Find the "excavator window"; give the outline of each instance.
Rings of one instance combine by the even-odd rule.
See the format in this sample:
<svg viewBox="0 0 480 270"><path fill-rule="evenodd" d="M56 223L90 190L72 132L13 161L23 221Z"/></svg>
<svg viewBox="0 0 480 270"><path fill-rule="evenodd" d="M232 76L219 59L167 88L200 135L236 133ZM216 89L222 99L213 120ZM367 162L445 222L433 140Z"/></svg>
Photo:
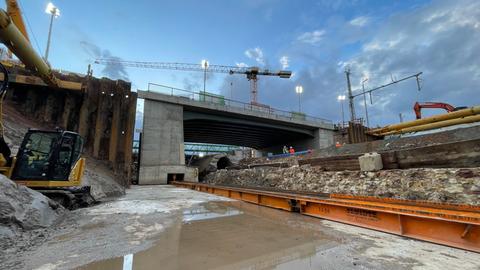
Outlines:
<svg viewBox="0 0 480 270"><path fill-rule="evenodd" d="M75 163L80 157L83 145L82 139L78 134L71 132L53 131L46 131L30 130L27 133L17 154L17 161L12 175L12 179L17 180L68 180L70 172Z"/></svg>

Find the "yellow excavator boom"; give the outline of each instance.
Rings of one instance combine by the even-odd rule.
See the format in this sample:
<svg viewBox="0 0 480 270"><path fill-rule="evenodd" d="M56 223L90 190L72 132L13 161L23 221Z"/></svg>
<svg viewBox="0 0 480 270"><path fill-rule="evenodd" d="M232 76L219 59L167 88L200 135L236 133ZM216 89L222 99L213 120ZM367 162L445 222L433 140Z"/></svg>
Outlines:
<svg viewBox="0 0 480 270"><path fill-rule="evenodd" d="M7 10L7 14L11 17L13 22L17 27L19 31L23 34L26 40L30 43L30 41L21 12L19 5L17 1L18 0L6 0Z"/></svg>

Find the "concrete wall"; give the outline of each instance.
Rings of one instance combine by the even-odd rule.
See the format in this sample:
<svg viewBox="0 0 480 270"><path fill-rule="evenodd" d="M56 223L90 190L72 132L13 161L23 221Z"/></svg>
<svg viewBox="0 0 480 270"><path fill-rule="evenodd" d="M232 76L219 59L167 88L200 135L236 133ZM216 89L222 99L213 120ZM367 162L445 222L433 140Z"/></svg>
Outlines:
<svg viewBox="0 0 480 270"><path fill-rule="evenodd" d="M139 184L166 184L167 180L168 174L185 174L183 125L183 107L178 105L171 104L148 100L145 100L144 107L144 116L141 151L141 160L139 176Z"/></svg>

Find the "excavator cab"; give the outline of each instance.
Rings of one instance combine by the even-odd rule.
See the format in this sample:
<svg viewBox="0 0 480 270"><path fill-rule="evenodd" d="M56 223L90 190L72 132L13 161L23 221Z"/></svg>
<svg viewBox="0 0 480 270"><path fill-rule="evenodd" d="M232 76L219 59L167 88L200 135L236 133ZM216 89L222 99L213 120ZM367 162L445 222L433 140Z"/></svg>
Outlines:
<svg viewBox="0 0 480 270"><path fill-rule="evenodd" d="M82 180L85 164L85 158L81 157L83 146L83 139L78 133L59 130L49 131L30 129L26 134L16 156L4 162L11 163L4 167L0 167L0 171L18 184L21 184L38 191L67 208L72 209L92 205L95 201L90 192L90 186L82 186ZM0 157L5 156L2 152Z"/></svg>
<svg viewBox="0 0 480 270"><path fill-rule="evenodd" d="M26 134L20 147L17 154L12 174L11 179L16 181L20 180L37 181L69 181L71 173L79 159L83 148L83 139L79 134L72 132L59 130L55 131L29 130Z"/></svg>

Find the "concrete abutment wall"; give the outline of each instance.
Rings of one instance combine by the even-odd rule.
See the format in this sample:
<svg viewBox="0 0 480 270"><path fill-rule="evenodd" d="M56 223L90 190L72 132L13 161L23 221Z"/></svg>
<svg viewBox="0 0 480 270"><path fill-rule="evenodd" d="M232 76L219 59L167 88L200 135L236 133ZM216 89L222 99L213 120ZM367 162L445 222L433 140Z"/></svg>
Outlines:
<svg viewBox="0 0 480 270"><path fill-rule="evenodd" d="M141 152L141 161L139 175L139 184L145 185L150 184L167 184L168 178L168 174L185 174L184 144L183 127L183 106L153 101L146 99L144 105L144 115Z"/></svg>

